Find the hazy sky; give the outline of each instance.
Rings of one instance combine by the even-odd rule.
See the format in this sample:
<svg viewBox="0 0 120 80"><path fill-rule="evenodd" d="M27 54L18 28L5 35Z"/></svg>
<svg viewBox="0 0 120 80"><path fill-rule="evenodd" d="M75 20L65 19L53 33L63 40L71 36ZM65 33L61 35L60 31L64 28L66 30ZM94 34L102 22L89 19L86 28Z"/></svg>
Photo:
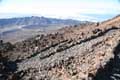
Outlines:
<svg viewBox="0 0 120 80"><path fill-rule="evenodd" d="M95 21L95 20L99 21L110 18L114 16L115 16L120 13L120 4L119 0L0 0L0 18L16 17L29 16L43 16L57 18L69 18L81 20L91 20Z"/></svg>

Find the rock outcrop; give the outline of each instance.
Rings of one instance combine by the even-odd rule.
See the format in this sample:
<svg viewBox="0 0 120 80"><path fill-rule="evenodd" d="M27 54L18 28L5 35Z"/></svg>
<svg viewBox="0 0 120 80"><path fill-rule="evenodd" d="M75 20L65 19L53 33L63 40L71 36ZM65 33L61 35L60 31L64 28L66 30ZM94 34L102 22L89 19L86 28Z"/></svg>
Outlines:
<svg viewBox="0 0 120 80"><path fill-rule="evenodd" d="M76 26L72 27L68 27L60 29L54 33L49 34L45 35L38 35L32 38L25 40L21 42L18 42L14 44L9 44L10 48L6 47L3 50L3 46L0 50L1 55L0 68L0 79L3 80L7 79L10 80L119 80L120 78L120 68L119 64L120 60L119 56L120 44L120 16L118 16L112 19L101 23L97 23L93 24ZM1 45L5 45L6 43L3 44L3 41Z"/></svg>

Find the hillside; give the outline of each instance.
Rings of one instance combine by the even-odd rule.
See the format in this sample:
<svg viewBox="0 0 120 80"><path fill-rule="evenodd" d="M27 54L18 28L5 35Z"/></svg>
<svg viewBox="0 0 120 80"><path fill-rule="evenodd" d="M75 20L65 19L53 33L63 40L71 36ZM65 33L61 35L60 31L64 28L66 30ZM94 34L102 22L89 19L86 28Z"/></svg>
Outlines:
<svg viewBox="0 0 120 80"><path fill-rule="evenodd" d="M59 29L54 32L45 35L43 34L37 35L31 38L27 39L23 41L12 44L8 42L9 43L6 43L1 40L0 43L0 80L119 80L120 78L120 63L119 65L120 59L120 16L118 16L114 18L100 23L95 23L89 24L77 25L70 27L65 27L61 29Z"/></svg>

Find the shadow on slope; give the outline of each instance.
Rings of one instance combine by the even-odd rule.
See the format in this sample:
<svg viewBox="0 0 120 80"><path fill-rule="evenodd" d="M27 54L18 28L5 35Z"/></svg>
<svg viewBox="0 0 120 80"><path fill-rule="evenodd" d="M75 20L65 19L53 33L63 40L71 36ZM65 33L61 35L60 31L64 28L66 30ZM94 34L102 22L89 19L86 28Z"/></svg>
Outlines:
<svg viewBox="0 0 120 80"><path fill-rule="evenodd" d="M0 56L0 80L13 80L13 75L17 69L17 66L16 62L12 61L10 61L6 58L1 58Z"/></svg>
<svg viewBox="0 0 120 80"><path fill-rule="evenodd" d="M92 79L95 80L120 80L120 41L119 43L115 48L113 52L114 54L114 58L113 59L109 59L111 60L105 65L104 69L102 68L101 68L98 70L96 76Z"/></svg>
<svg viewBox="0 0 120 80"><path fill-rule="evenodd" d="M12 51L14 47L11 43L4 43L2 42L4 41L0 40L0 80L13 80L12 75L13 77L13 75L17 69L17 62L15 61L10 61L9 59L9 55L8 55L10 50L11 51Z"/></svg>

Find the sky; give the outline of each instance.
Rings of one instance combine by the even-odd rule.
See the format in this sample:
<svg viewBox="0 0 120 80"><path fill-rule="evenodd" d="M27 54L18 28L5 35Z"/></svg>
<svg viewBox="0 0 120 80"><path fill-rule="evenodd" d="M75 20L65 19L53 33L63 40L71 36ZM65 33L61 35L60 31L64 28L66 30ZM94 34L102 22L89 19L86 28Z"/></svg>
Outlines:
<svg viewBox="0 0 120 80"><path fill-rule="evenodd" d="M120 0L0 0L0 18L7 18L16 17L33 16L42 16L54 18L71 19L83 20L94 21L102 21L113 17L119 14L120 12Z"/></svg>

